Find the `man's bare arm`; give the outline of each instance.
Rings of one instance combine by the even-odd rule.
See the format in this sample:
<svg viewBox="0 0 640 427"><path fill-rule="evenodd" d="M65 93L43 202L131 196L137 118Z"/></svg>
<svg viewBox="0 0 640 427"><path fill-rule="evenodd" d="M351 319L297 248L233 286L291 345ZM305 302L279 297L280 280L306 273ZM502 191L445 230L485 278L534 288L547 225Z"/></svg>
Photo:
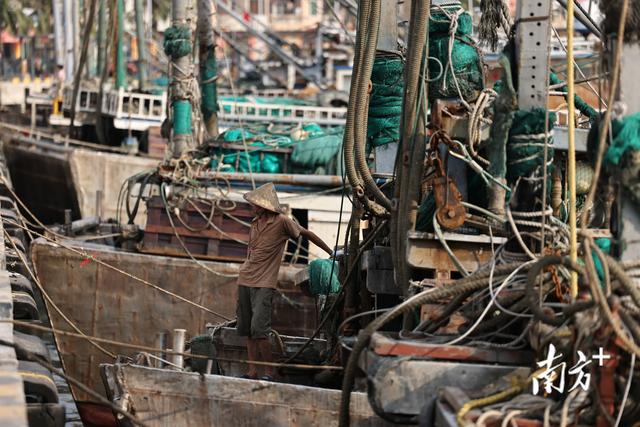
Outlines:
<svg viewBox="0 0 640 427"><path fill-rule="evenodd" d="M332 249L321 239L314 233L309 230L305 229L304 229L299 233L304 237L305 237L310 241L322 249L330 255L334 254L333 253Z"/></svg>

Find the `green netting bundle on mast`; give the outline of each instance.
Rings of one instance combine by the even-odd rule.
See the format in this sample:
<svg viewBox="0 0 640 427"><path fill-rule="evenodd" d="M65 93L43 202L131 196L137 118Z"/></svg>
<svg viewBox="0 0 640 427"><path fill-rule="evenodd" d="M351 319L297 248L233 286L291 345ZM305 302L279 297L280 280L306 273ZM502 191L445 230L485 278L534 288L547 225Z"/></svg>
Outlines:
<svg viewBox="0 0 640 427"><path fill-rule="evenodd" d="M369 148L374 147L385 146L391 143L397 143L400 138L400 127L404 86L403 72L404 68L404 60L398 55L383 54L376 57L373 66L371 78L372 87L370 97L368 114L367 143Z"/></svg>
<svg viewBox="0 0 640 427"><path fill-rule="evenodd" d="M473 101L484 87L484 76L478 48L471 36L473 28L472 18L459 4L455 5L432 5L429 26L429 74L431 79L429 89L429 99L456 98L462 97L465 101Z"/></svg>

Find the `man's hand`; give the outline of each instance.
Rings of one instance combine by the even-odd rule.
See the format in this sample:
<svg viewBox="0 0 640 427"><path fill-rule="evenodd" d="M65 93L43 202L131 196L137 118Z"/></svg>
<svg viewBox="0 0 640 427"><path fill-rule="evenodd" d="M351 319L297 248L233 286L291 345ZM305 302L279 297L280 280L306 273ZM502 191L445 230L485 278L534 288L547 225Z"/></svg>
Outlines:
<svg viewBox="0 0 640 427"><path fill-rule="evenodd" d="M333 250L321 239L314 233L309 230L305 229L303 229L300 234L319 247L329 254L330 256L333 255Z"/></svg>

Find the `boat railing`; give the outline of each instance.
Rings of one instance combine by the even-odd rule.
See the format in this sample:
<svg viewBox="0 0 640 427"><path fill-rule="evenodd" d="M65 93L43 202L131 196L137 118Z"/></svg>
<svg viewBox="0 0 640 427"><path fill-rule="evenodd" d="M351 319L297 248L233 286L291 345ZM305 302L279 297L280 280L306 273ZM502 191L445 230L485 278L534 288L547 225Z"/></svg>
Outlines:
<svg viewBox="0 0 640 427"><path fill-rule="evenodd" d="M257 97L268 98L294 96L301 91L295 90L290 91L282 88L265 88L263 89L252 89L249 91L240 93L240 95L249 95ZM218 88L218 96L234 96L237 94L228 88Z"/></svg>
<svg viewBox="0 0 640 427"><path fill-rule="evenodd" d="M80 86L77 94L75 111L85 113L95 113L98 105L98 96L99 94L97 89L92 89ZM70 111L72 107L73 89L70 85L63 88L63 109L69 111Z"/></svg>
<svg viewBox="0 0 640 427"><path fill-rule="evenodd" d="M141 93L126 91L122 88L107 92L103 100L103 112L108 115L119 118L127 118L138 119L163 121L166 116L167 95L165 91L160 95Z"/></svg>
<svg viewBox="0 0 640 427"><path fill-rule="evenodd" d="M219 105L220 109L218 115L221 121L266 121L284 123L316 123L320 125L343 125L346 120L347 108L291 105L269 104L261 104L249 102L225 101L219 101Z"/></svg>
<svg viewBox="0 0 640 427"><path fill-rule="evenodd" d="M126 91L122 88L118 88L120 89L108 91L103 98L103 103L102 107L103 113L114 118L114 124L116 128L126 129L130 128L134 130L145 130L152 126L160 126L166 117L167 99L166 91L159 95Z"/></svg>

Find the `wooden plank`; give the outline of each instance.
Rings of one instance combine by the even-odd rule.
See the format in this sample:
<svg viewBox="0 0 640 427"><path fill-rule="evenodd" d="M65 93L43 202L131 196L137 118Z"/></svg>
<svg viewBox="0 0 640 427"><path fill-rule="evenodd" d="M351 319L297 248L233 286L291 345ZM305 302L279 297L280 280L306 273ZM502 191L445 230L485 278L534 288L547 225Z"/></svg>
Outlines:
<svg viewBox="0 0 640 427"><path fill-rule="evenodd" d="M214 375L204 375L118 364L103 366L106 379L117 387L115 398L120 396L120 391L127 394L126 402L137 415L151 426L173 426L186 425L203 426L308 427L337 427L341 391L281 383L250 380ZM355 427L384 427L392 424L375 415L364 393L353 392L351 396L350 414L351 425Z"/></svg>
<svg viewBox="0 0 640 427"><path fill-rule="evenodd" d="M412 267L426 269L458 271L458 269L438 239L430 238L414 238L410 236L408 240L408 244L407 261ZM447 239L447 243L454 254L468 271L475 271L483 264L489 261L492 255L490 244L484 243L477 243L462 240L452 241Z"/></svg>

